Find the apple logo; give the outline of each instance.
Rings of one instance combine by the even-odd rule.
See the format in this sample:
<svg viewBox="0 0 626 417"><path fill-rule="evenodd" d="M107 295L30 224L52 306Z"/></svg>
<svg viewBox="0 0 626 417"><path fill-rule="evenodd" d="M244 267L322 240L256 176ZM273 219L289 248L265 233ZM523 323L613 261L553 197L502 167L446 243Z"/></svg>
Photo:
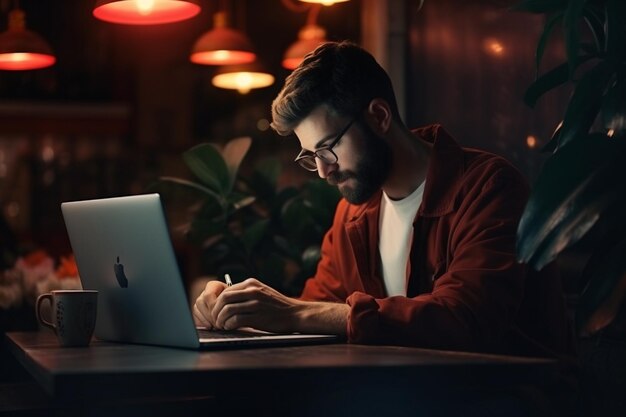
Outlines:
<svg viewBox="0 0 626 417"><path fill-rule="evenodd" d="M116 264L114 264L114 270L116 278L121 288L127 288L128 286L128 280L125 274L123 264L119 263L119 257L118 255Z"/></svg>

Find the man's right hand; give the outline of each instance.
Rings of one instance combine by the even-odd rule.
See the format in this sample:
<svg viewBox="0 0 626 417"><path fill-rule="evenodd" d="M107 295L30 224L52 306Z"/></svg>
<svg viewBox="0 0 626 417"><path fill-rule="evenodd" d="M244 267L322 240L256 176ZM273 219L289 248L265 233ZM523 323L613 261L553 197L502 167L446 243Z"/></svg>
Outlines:
<svg viewBox="0 0 626 417"><path fill-rule="evenodd" d="M223 290L227 288L226 284L220 281L215 280L213 281L209 281L201 294L196 301L193 308L193 313L194 321L197 326L207 327L209 329L215 328L214 320L211 314L216 302L217 297L221 294Z"/></svg>

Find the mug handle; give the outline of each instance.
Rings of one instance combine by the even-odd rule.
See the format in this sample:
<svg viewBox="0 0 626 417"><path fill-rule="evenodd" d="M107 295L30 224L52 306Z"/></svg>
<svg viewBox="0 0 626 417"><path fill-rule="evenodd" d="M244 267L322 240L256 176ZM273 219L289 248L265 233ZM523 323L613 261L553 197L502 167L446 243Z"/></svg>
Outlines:
<svg viewBox="0 0 626 417"><path fill-rule="evenodd" d="M48 293L40 295L37 299L36 304L36 314L38 321L47 327L52 328L50 329L56 330L56 328L53 323L50 322L44 319L41 314L41 310L40 307L42 302L47 299L50 301L50 305L52 305L52 294Z"/></svg>

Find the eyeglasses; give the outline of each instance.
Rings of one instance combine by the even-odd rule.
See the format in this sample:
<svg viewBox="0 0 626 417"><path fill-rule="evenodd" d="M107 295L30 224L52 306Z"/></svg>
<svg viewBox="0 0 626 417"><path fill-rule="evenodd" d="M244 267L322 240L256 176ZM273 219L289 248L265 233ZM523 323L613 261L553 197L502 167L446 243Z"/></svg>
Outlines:
<svg viewBox="0 0 626 417"><path fill-rule="evenodd" d="M318 158L325 163L330 165L335 164L339 159L332 149L337 145L340 140L350 128L357 118L355 117L348 123L330 143L312 152L302 149L293 162L297 162L305 169L312 172L317 171L317 163L315 158Z"/></svg>

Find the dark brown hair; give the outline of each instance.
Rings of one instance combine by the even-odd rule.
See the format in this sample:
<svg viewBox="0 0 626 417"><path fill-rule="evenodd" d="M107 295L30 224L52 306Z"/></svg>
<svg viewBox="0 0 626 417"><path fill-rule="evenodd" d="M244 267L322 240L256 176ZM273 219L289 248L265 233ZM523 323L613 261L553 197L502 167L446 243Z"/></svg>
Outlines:
<svg viewBox="0 0 626 417"><path fill-rule="evenodd" d="M337 114L353 117L367 106L372 99L381 98L389 103L395 120L400 118L391 81L386 72L366 50L350 42L326 42L305 57L303 61L287 78L284 86L272 104L272 128L282 136L291 134L294 128L318 106L324 104Z"/></svg>

